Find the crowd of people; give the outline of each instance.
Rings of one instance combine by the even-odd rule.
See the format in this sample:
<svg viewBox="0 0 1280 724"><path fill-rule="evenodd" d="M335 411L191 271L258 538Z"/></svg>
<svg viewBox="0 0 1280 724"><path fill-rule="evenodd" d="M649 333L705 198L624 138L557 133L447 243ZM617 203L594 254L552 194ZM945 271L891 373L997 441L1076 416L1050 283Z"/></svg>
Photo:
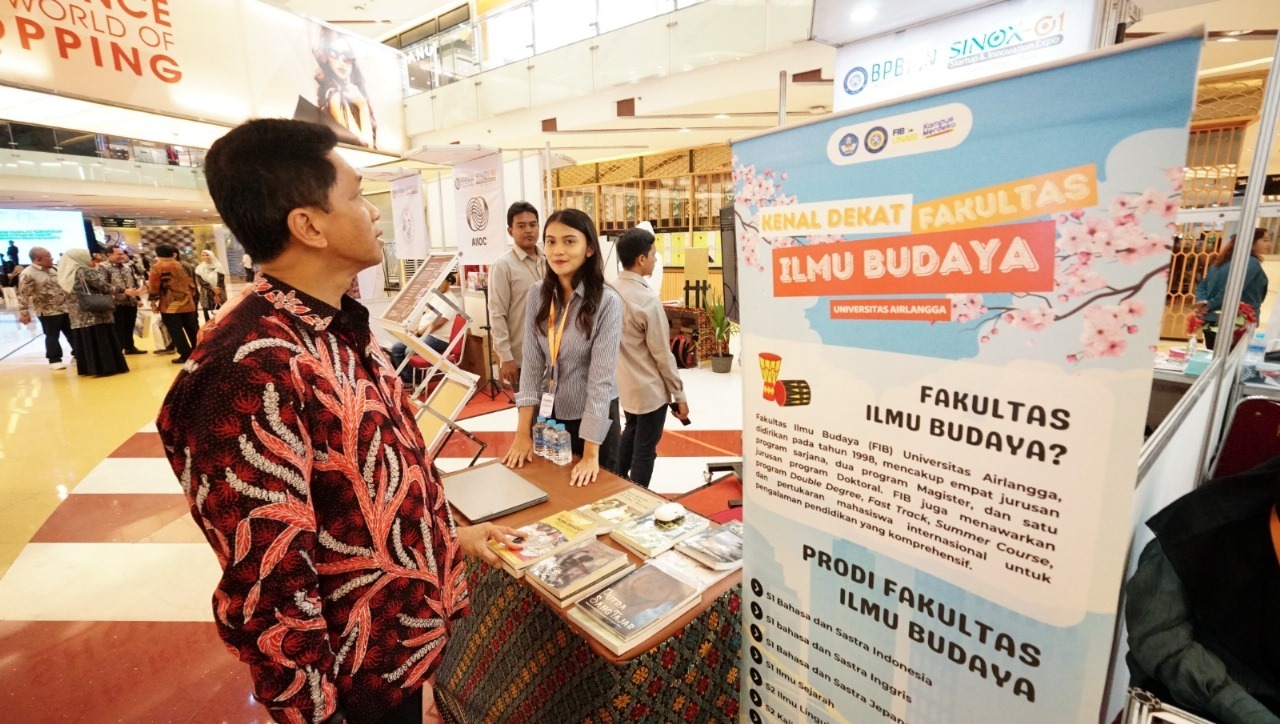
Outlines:
<svg viewBox="0 0 1280 724"><path fill-rule="evenodd" d="M163 321L155 351L159 354L177 354L174 364L186 363L198 333L197 300L208 319L226 300L225 274L211 252L203 251L201 264L195 267L179 258L176 248L163 244L154 248L156 261L150 265L142 254L131 254L122 246L107 247L104 254L91 252L86 248L68 250L55 263L51 251L37 245L28 250L30 262L25 268L15 262L19 250L11 240L5 255L6 277L16 289L19 322L26 325L37 319L44 335L46 358L53 370L66 369L64 338L79 376L106 377L130 371L125 356L145 353L136 343L151 332L139 314L144 304Z"/></svg>

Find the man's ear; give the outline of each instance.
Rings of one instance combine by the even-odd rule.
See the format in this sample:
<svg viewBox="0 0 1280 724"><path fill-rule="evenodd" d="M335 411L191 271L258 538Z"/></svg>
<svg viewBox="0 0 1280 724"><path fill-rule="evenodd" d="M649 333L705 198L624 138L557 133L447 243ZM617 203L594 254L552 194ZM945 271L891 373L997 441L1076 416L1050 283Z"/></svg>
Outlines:
<svg viewBox="0 0 1280 724"><path fill-rule="evenodd" d="M307 206L293 209L289 214L286 221L291 236L308 247L316 249L325 249L328 244L324 229L327 216L321 208Z"/></svg>

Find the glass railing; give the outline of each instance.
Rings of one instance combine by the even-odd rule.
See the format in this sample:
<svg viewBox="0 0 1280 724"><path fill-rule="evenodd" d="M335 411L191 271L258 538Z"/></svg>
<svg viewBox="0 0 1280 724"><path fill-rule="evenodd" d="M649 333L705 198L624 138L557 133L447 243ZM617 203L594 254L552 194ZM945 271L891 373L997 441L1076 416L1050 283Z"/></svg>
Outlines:
<svg viewBox="0 0 1280 724"><path fill-rule="evenodd" d="M499 16L526 10L525 23L511 23L501 53L482 54L472 28L468 54L458 52L453 66L469 82L452 82L422 93L412 93L405 100L406 126L411 135L451 128L512 112L582 97L608 88L689 71L791 47L808 39L813 0L640 0L635 4L646 13L656 7L675 8L669 12L635 22L641 11L614 0L594 0L583 7L596 6L602 11L589 16L595 33L611 27L607 40L594 36L569 42L580 35L582 25L576 21L561 28L565 33L539 40L536 35L539 4L565 2L569 0L533 0L484 19L483 25ZM513 63L515 56L535 54L536 58ZM569 43L543 52L544 44ZM492 48L495 35L489 32L488 46ZM467 63L455 61L464 54Z"/></svg>
<svg viewBox="0 0 1280 724"><path fill-rule="evenodd" d="M582 41L707 1L703 0L527 0L506 7L483 18L471 20L422 41L403 48L409 95L431 90Z"/></svg>
<svg viewBox="0 0 1280 724"><path fill-rule="evenodd" d="M0 150L0 176L21 176L37 178L133 185L155 188L205 189L205 180L201 169L195 167L164 165L106 158L96 158L23 150Z"/></svg>

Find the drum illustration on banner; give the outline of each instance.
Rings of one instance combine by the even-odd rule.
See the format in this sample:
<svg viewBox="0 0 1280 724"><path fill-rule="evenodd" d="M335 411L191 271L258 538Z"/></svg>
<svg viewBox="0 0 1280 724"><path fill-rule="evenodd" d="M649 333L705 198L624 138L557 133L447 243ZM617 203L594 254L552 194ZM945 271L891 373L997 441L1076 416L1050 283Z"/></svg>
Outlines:
<svg viewBox="0 0 1280 724"><path fill-rule="evenodd" d="M1102 708L1129 530L1124 524L1131 504L1176 215L1180 204L1200 37L1174 35L885 107L773 131L732 143L743 357L757 356L762 386L744 385L744 721L887 722L1028 722L1062 724L1096 721Z"/></svg>
<svg viewBox="0 0 1280 724"><path fill-rule="evenodd" d="M809 382L805 380L778 380L782 365L782 356L768 352L761 352L759 356L759 364L763 381L763 399L776 402L779 406L786 407L804 406L810 404L812 393Z"/></svg>

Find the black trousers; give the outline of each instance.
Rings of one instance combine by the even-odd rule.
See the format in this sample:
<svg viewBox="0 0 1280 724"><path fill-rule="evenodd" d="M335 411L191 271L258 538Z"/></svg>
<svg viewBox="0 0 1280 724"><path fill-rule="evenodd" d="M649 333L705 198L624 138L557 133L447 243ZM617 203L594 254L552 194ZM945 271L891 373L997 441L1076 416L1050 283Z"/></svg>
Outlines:
<svg viewBox="0 0 1280 724"><path fill-rule="evenodd" d="M123 351L136 351L136 346L134 339L134 329L137 318L138 308L132 305L115 306L114 315L114 328Z"/></svg>
<svg viewBox="0 0 1280 724"><path fill-rule="evenodd" d="M47 360L51 363L57 363L62 361L63 355L59 334L64 335L72 349L72 355L76 357L76 347L71 334L71 322L69 314L64 314L45 316L38 316L45 337L46 353Z"/></svg>
<svg viewBox="0 0 1280 724"><path fill-rule="evenodd" d="M171 338L176 348L180 358L187 358L195 344L199 328L199 320L195 310L190 312L174 313L161 313L161 319Z"/></svg>
<svg viewBox="0 0 1280 724"><path fill-rule="evenodd" d="M600 467L616 474L622 474L619 469L619 457L621 434L619 411L619 402L616 397L610 404L609 417L612 422L605 439L600 445L598 456ZM584 449L584 442L579 435L580 420L556 420L562 423L570 434L572 453L577 456L582 456Z"/></svg>
<svg viewBox="0 0 1280 724"><path fill-rule="evenodd" d="M619 474L644 487L649 487L656 456L656 448L663 434L668 406L663 405L653 411L645 414L625 413L626 426L621 435L619 466Z"/></svg>

